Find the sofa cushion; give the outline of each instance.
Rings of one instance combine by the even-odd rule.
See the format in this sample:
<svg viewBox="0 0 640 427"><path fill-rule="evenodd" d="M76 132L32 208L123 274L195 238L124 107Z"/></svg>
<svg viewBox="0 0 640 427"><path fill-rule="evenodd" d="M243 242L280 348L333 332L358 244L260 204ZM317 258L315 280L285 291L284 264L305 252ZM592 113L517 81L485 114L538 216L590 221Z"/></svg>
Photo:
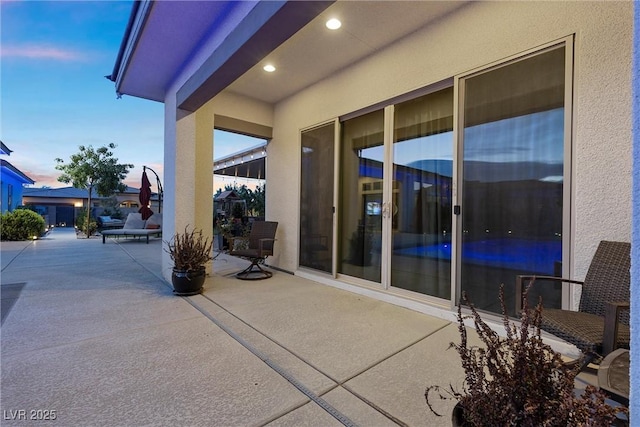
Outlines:
<svg viewBox="0 0 640 427"><path fill-rule="evenodd" d="M145 227L145 221L141 219L141 214L139 213L129 213L123 228L126 229L144 229Z"/></svg>
<svg viewBox="0 0 640 427"><path fill-rule="evenodd" d="M153 213L146 221L146 224L145 228L150 229L154 229L161 228L162 224L162 214L157 213Z"/></svg>

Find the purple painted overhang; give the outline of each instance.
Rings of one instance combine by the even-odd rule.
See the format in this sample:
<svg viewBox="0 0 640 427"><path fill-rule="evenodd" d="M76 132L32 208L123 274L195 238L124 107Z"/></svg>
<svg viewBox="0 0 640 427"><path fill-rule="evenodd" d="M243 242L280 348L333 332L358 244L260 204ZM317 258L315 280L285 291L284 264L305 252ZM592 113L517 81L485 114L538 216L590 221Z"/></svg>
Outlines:
<svg viewBox="0 0 640 427"><path fill-rule="evenodd" d="M112 74L108 78L116 83L116 93L164 102L168 89L175 84L184 69L191 66L189 77L177 91L177 104L179 108L194 111L223 90L312 20L335 1L145 1L134 2L130 18Z"/></svg>

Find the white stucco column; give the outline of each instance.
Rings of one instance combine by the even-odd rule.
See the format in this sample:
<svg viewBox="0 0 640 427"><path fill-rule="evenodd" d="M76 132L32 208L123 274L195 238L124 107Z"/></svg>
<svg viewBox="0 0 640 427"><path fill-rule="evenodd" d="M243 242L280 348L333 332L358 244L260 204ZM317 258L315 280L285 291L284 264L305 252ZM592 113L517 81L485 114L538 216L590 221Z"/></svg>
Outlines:
<svg viewBox="0 0 640 427"><path fill-rule="evenodd" d="M212 143L213 127L213 115L205 107L193 113L177 109L169 103L165 103L165 208L163 214L163 239L168 240L177 232L184 232L185 228L202 230L204 236L213 240L213 147ZM170 281L172 263L167 253L163 252L162 265L162 275ZM210 273L212 264L208 263L207 272Z"/></svg>
<svg viewBox="0 0 640 427"><path fill-rule="evenodd" d="M634 44L633 67L633 111L633 133L632 150L634 159L633 168L633 211L631 265L631 329L632 333L631 340L630 402L631 418L631 424L635 426L640 420L640 283L640 227L640 7L639 3L634 3Z"/></svg>

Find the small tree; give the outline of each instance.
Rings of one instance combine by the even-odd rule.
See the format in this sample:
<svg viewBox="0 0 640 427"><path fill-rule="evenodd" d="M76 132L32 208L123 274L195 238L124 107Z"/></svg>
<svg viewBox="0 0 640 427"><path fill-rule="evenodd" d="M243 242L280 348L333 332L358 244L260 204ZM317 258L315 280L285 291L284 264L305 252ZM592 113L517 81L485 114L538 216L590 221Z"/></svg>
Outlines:
<svg viewBox="0 0 640 427"><path fill-rule="evenodd" d="M248 204L249 209L257 216L265 216L265 184L257 186L250 196L252 196Z"/></svg>
<svg viewBox="0 0 640 427"><path fill-rule="evenodd" d="M112 151L117 145L111 143L95 150L92 146L79 146L79 152L71 156L68 165L60 158L54 159L57 163L56 169L62 171L62 175L58 177L58 181L65 183L71 183L76 188L88 189L88 204L87 208L85 230L87 237L92 234L89 226L93 191L95 190L100 196L107 197L118 191L124 191L126 187L122 182L134 164L119 164Z"/></svg>

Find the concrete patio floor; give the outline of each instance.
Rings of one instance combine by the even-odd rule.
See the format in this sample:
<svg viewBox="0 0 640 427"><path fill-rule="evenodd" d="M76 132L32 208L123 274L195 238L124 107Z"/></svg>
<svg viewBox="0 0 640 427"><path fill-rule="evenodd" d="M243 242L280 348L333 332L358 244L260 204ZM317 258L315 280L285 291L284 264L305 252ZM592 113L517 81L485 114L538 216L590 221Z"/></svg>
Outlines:
<svg viewBox="0 0 640 427"><path fill-rule="evenodd" d="M3 426L42 424L29 418L55 415L57 426L87 426L317 426L350 425L373 426L449 426L452 400L436 404L445 417L436 417L426 407L423 395L427 385L460 384L463 374L456 351L447 349L451 341L458 341L457 324L276 271L270 280L253 282L236 280L232 274L244 267L244 261L222 255L214 261L214 274L207 278L204 294L190 297L174 297L171 286L161 277L162 240L153 238L149 244L134 240L76 239L73 229L56 229L43 239L33 242L2 242L2 366L1 405Z"/></svg>

